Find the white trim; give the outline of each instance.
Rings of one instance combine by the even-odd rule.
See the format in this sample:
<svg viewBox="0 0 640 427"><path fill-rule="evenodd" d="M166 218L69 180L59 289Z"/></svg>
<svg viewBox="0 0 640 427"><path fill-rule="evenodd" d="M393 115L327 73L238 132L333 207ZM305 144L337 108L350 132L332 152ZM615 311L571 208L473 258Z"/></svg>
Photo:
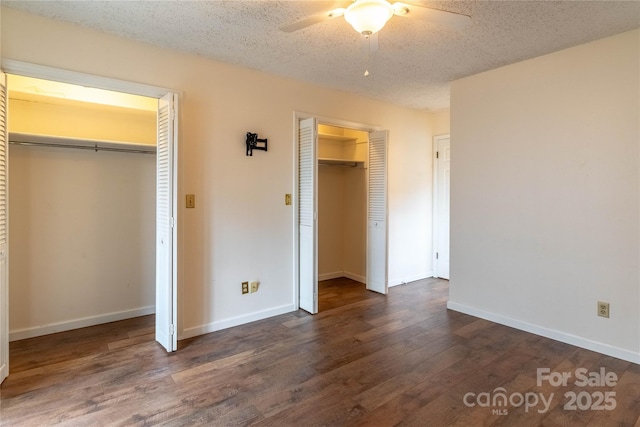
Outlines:
<svg viewBox="0 0 640 427"><path fill-rule="evenodd" d="M9 177L10 167L9 162L8 129L7 125L8 111L8 90L6 73L0 68L0 87L2 87L2 93L0 102L3 106L0 116L3 118L4 125L0 135L0 143L3 147L5 151L4 159L5 174L4 197L6 198L5 209L5 242L0 249L4 252L3 258L0 262L1 266L0 289L0 384L9 376L10 357L9 344L9 326L10 322L9 311L9 285L10 253L9 249L11 240L9 230L10 221L9 202L9 191L10 181Z"/></svg>
<svg viewBox="0 0 640 427"><path fill-rule="evenodd" d="M367 132L386 130L380 126L344 120L331 117L318 115L299 111L294 111L294 120L297 127L298 120L314 117L316 118L318 124L347 128ZM295 134L296 140L297 143L297 134Z"/></svg>
<svg viewBox="0 0 640 427"><path fill-rule="evenodd" d="M346 272L343 272L343 277L359 282L359 283L366 284L366 277L349 272L344 271Z"/></svg>
<svg viewBox="0 0 640 427"><path fill-rule="evenodd" d="M178 330L181 319L179 309L179 290L180 270L179 257L182 253L179 244L179 235L178 231L182 229L182 218L179 200L180 200L181 194L179 175L181 169L179 164L181 157L179 154L181 137L182 132L180 124L182 121L182 95L180 92L172 91L173 97L173 126L174 132L172 144L173 153L172 155L173 181L172 185L173 207L172 263L172 324L171 328L174 335L172 341L174 351L178 351Z"/></svg>
<svg viewBox="0 0 640 427"><path fill-rule="evenodd" d="M507 326L537 335L586 349L634 363L640 364L640 353L636 353L632 351L613 346L561 331L540 326L494 313L488 312L451 301L447 301L447 308L459 312Z"/></svg>
<svg viewBox="0 0 640 427"><path fill-rule="evenodd" d="M199 326L188 328L183 330L177 339L181 340L221 330L241 325L275 316L292 312L298 309L295 304L289 304L278 307L228 319L214 322Z"/></svg>
<svg viewBox="0 0 640 427"><path fill-rule="evenodd" d="M415 275L402 277L403 278L395 278L389 281L389 287L391 287L406 284L412 282L429 278L434 277L432 271L429 271L424 274Z"/></svg>
<svg viewBox="0 0 640 427"><path fill-rule="evenodd" d="M432 276L438 278L438 260L435 255L438 251L438 233L439 221L438 212L439 204L438 189L439 181L438 177L439 173L439 164L437 156L440 140L450 139L450 134L441 134L433 137L432 148L433 168L433 186L432 190L433 194L432 231Z"/></svg>
<svg viewBox="0 0 640 427"><path fill-rule="evenodd" d="M297 112L294 111L293 118L294 122L293 131L293 174L294 178L292 196L293 194L292 207L294 209L293 218L293 255L294 259L293 266L293 305L297 311L299 308L299 301L300 297L299 292L300 285L299 280L299 262L300 258L299 241L299 193L298 189L299 181L299 127L300 119L305 117L299 117Z"/></svg>
<svg viewBox="0 0 640 427"><path fill-rule="evenodd" d="M108 90L122 92L154 98L159 98L163 96L168 92L181 93L180 91L139 83L82 73L74 71L46 66L10 59L2 58L2 65L3 69L6 73L22 75L28 77L38 78Z"/></svg>
<svg viewBox="0 0 640 427"><path fill-rule="evenodd" d="M147 306L134 309L127 310L99 315L80 318L33 327L14 330L9 332L9 340L13 341L36 337L81 328L132 318L153 314L155 313L155 306Z"/></svg>
<svg viewBox="0 0 640 427"><path fill-rule="evenodd" d="M329 273L321 274L318 275L318 281L322 281L329 280L337 278L345 277L343 271L336 271L338 272L333 272Z"/></svg>

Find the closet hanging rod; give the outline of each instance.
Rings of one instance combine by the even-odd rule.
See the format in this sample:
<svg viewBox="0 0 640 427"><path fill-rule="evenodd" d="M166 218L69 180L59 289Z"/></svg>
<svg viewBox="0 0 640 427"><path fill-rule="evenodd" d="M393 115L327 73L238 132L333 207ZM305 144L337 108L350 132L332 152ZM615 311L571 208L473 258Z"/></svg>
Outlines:
<svg viewBox="0 0 640 427"><path fill-rule="evenodd" d="M56 148L81 149L87 150L100 151L120 152L142 154L156 154L156 146L142 144L118 142L103 140L95 140L76 138L34 134L30 134L15 132L9 132L9 143L14 145L37 146Z"/></svg>
<svg viewBox="0 0 640 427"><path fill-rule="evenodd" d="M344 168L366 168L364 161L354 160L350 160L327 158L318 158L318 162L319 166L343 167Z"/></svg>
<svg viewBox="0 0 640 427"><path fill-rule="evenodd" d="M319 161L319 166L335 167L344 168L357 168L358 166L356 162L331 163Z"/></svg>
<svg viewBox="0 0 640 427"><path fill-rule="evenodd" d="M11 141L10 139L9 143L13 145L28 146L37 146L57 148L79 149L88 150L99 151L122 152L128 153L149 154L156 154L156 151L121 148L106 147L102 147L97 145L91 146L86 146L63 144L61 144L38 142Z"/></svg>

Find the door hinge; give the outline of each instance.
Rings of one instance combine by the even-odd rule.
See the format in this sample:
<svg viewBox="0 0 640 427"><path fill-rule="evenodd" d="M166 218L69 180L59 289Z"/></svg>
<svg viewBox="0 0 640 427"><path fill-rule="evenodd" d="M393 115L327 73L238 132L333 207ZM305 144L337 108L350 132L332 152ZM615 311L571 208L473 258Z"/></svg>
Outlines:
<svg viewBox="0 0 640 427"><path fill-rule="evenodd" d="M170 224L171 228L174 228L175 226L175 219L176 218L172 217L170 219Z"/></svg>
<svg viewBox="0 0 640 427"><path fill-rule="evenodd" d="M175 333L175 326L172 324L171 324L169 329L170 335L174 335Z"/></svg>
<svg viewBox="0 0 640 427"><path fill-rule="evenodd" d="M436 154L436 159L439 159L439 151L437 151Z"/></svg>
<svg viewBox="0 0 640 427"><path fill-rule="evenodd" d="M439 259L439 254L440 253L436 252L436 259Z"/></svg>
<svg viewBox="0 0 640 427"><path fill-rule="evenodd" d="M175 109L172 108L171 111L171 120L175 120Z"/></svg>

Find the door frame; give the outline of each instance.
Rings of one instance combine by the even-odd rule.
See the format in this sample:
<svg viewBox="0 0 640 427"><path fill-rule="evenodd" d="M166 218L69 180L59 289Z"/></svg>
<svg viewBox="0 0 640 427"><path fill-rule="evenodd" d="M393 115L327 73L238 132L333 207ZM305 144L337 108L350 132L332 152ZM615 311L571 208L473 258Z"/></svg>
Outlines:
<svg viewBox="0 0 640 427"><path fill-rule="evenodd" d="M3 153L0 165L4 173L4 181L0 193L5 202L1 213L4 217L3 226L4 226L3 241L0 241L0 357L0 384L8 377L9 371L9 332L8 299L9 295L8 288L8 268L9 260L8 256L9 238L9 213L8 198L9 178L8 157L9 153L8 128L8 102L7 75L0 69L0 124L2 125L0 129L0 142Z"/></svg>
<svg viewBox="0 0 640 427"><path fill-rule="evenodd" d="M2 58L2 69L5 73L49 80L95 88L126 93L159 99L168 93L173 93L178 96L178 105L183 98L182 91L156 86L110 78L36 64L15 60ZM179 257L179 235L177 231L179 224L178 207L177 203L180 186L178 182L178 172L180 168L179 143L174 141L174 152L176 156L173 167L175 177L174 178L173 188L176 212L174 232L173 253L173 272L172 297L177 311L172 315L176 320L173 333L178 334L180 323L178 297L179 293L177 287L180 282ZM178 107L178 114L175 118L179 140L181 135L180 118L181 109Z"/></svg>
<svg viewBox="0 0 640 427"><path fill-rule="evenodd" d="M432 152L433 164L433 210L432 215L433 219L432 238L432 255L433 277L440 277L438 274L438 259L436 256L439 248L438 239L438 232L441 222L439 218L439 210L441 202L439 196L439 171L440 165L438 155L440 141L445 140L451 141L450 134L445 134L437 135L433 137L433 148Z"/></svg>
<svg viewBox="0 0 640 427"><path fill-rule="evenodd" d="M299 164L299 124L300 120L315 117L318 124L354 129L365 132L381 131L386 129L380 126L351 121L299 111L294 111L293 118L293 161L294 179L293 194L294 200L293 207L294 211L293 218L293 245L294 249L293 260L293 291L294 305L296 310L300 308L299 303L300 290L299 271L299 262L300 256L298 223L299 221ZM368 193L368 177L367 179L367 195ZM387 250L388 248L388 238L387 240Z"/></svg>

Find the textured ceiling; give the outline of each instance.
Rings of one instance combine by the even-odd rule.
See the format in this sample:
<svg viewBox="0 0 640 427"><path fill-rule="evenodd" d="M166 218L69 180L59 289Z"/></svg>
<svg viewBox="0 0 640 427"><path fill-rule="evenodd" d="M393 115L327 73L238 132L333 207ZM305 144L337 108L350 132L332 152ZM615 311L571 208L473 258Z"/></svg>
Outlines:
<svg viewBox="0 0 640 427"><path fill-rule="evenodd" d="M362 38L341 17L292 33L281 32L278 28L318 12L345 5L344 1L40 1L3 1L1 5L60 20L67 21L137 40L324 86L343 90L417 109L438 110L449 106L449 81L640 27L640 1L409 1L411 3L472 16L471 24L460 32L406 17L393 17L379 33L379 51L368 61ZM365 78L362 74L367 67L371 74Z"/></svg>

